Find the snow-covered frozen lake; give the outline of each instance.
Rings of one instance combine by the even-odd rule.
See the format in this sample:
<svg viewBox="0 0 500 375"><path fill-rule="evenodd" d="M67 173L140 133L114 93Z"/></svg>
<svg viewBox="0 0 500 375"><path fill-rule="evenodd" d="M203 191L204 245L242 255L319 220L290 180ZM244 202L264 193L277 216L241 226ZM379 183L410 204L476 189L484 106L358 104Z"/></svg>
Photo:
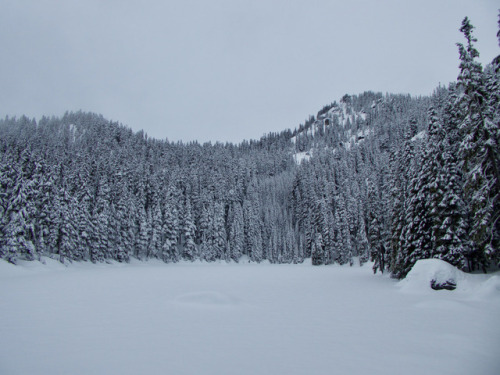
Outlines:
<svg viewBox="0 0 500 375"><path fill-rule="evenodd" d="M15 267L0 260L0 374L174 374L260 374L312 374L440 374L500 374L500 293L497 287L471 289L463 291L433 291L429 288L404 288L386 276L374 275L369 267L249 264L165 264L156 262L106 265L76 264L66 267L50 260L44 265L34 262ZM479 285L492 276L475 276Z"/></svg>

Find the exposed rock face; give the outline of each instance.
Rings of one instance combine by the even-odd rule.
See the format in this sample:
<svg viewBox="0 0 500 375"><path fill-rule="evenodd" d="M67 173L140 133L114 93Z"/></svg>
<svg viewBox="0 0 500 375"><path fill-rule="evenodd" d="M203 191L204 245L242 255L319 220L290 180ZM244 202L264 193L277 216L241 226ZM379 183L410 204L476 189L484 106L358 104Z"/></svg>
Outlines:
<svg viewBox="0 0 500 375"><path fill-rule="evenodd" d="M449 279L443 282L439 282L434 279L432 279L430 283L431 288L435 290L440 290L444 289L449 290L455 290L457 286L457 285L454 279Z"/></svg>

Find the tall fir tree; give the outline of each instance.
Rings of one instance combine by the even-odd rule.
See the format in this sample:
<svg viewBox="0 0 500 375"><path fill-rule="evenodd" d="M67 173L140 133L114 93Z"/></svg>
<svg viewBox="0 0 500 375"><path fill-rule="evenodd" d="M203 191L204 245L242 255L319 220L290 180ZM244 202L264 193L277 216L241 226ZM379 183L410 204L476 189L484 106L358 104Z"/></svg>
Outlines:
<svg viewBox="0 0 500 375"><path fill-rule="evenodd" d="M474 28L467 17L463 21L460 29L467 41L466 45L458 43L460 58L460 73L458 77L458 84L461 94L458 98L456 105L462 115L460 126L463 139L460 145L460 151L463 162L463 169L465 180L465 194L470 206L471 220L471 237L476 247L476 251L472 266L486 269L490 261L498 262L498 256L500 229L500 166L499 147L500 123L495 122L495 111L498 107L498 102L491 101L492 97L487 89L481 64L475 59L480 55L474 45L477 40L473 35Z"/></svg>

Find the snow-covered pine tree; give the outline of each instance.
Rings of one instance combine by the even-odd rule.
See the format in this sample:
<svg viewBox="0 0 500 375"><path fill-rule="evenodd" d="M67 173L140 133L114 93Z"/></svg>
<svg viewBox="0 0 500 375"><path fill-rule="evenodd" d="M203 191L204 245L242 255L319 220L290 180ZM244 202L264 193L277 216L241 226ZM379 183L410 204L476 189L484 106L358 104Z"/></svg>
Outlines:
<svg viewBox="0 0 500 375"><path fill-rule="evenodd" d="M163 225L162 232L163 236L162 241L162 259L166 262L177 262L179 259L178 247L179 225L178 211L176 207L175 198L174 200L175 195L173 193L168 196L163 208Z"/></svg>
<svg viewBox="0 0 500 375"><path fill-rule="evenodd" d="M231 208L232 214L231 213L232 220L230 223L229 240L228 238L229 250L229 259L238 262L243 253L244 243L244 239L245 239L243 230L244 226L243 219L243 210L240 203L238 201L234 201Z"/></svg>
<svg viewBox="0 0 500 375"><path fill-rule="evenodd" d="M252 261L261 262L263 258L262 237L260 215L260 206L257 191L256 182L254 179L251 183L247 191L247 195L244 200L243 207L245 242L244 248L246 253Z"/></svg>
<svg viewBox="0 0 500 375"><path fill-rule="evenodd" d="M212 243L214 254L215 259L226 259L225 252L227 247L226 245L227 239L224 216L225 212L224 204L221 202L216 202L213 207L212 237L213 235Z"/></svg>
<svg viewBox="0 0 500 375"><path fill-rule="evenodd" d="M145 208L142 205L139 210L138 223L138 233L136 237L136 241L134 249L134 256L140 260L144 260L147 253L149 238L150 229L150 225Z"/></svg>
<svg viewBox="0 0 500 375"><path fill-rule="evenodd" d="M500 162L499 149L500 123L495 120L495 115L498 111L498 103L494 98L498 95L488 92L481 64L475 59L480 55L474 45L477 40L472 33L474 28L467 17L463 21L460 29L467 41L466 45L458 43L460 58L460 73L458 77L458 87L462 91L457 101L456 106L463 115L460 127L463 139L460 145L460 149L465 180L465 190L466 198L470 205L471 221L471 237L477 248L472 267L478 266L484 269L492 259L496 260L499 246L500 212Z"/></svg>
<svg viewBox="0 0 500 375"><path fill-rule="evenodd" d="M324 244L321 232L317 232L314 236L314 240L312 246L311 252L311 257L312 265L321 265L325 264L324 257Z"/></svg>
<svg viewBox="0 0 500 375"><path fill-rule="evenodd" d="M373 269L375 273L379 270L383 273L385 271L386 251L382 235L382 225L380 217L382 213L381 207L380 196L377 187L369 177L367 180L367 214L366 212L368 227L368 239L370 250L370 260L374 262Z"/></svg>
<svg viewBox="0 0 500 375"><path fill-rule="evenodd" d="M4 169L2 172L2 187L5 189L2 195L2 203L3 241L1 253L3 258L14 264L18 258L22 259L31 260L35 259L36 254L36 250L35 246L36 242L35 223L37 213L35 200L37 196L38 183L32 179L35 167L32 160L33 156L29 150L25 150L21 153L19 162L12 165L10 171Z"/></svg>
<svg viewBox="0 0 500 375"><path fill-rule="evenodd" d="M58 248L59 260L63 263L67 260L77 259L83 255L78 254L78 241L79 243L77 217L78 203L76 198L70 196L68 190L64 190L61 192L60 209L59 213L60 217Z"/></svg>
<svg viewBox="0 0 500 375"><path fill-rule="evenodd" d="M390 162L391 166L390 181L391 199L392 203L391 212L391 246L390 257L385 261L389 261L390 272L396 277L400 277L401 271L399 268L406 256L405 251L406 246L405 239L405 227L407 224L407 216L411 176L415 176L417 166L413 138L415 135L415 127L409 126L404 133L404 140L401 146L395 149L391 154Z"/></svg>
<svg viewBox="0 0 500 375"><path fill-rule="evenodd" d="M152 220L150 240L148 244L148 251L147 258L156 258L161 257L162 241L162 215L159 203L153 207L152 212Z"/></svg>
<svg viewBox="0 0 500 375"><path fill-rule="evenodd" d="M445 151L442 156L443 164L441 183L442 183L443 190L437 207L438 213L435 217L435 228L433 232L433 237L435 240L435 249L433 257L441 259L462 269L471 269L467 262L472 253L472 247L469 237L469 221L466 208L466 204L463 200L463 193L461 176L456 159L450 152Z"/></svg>
<svg viewBox="0 0 500 375"><path fill-rule="evenodd" d="M183 212L182 225L182 239L183 249L182 258L188 260L192 261L196 258L196 253L195 234L196 228L193 221L192 214L192 209L190 199L186 197L186 201Z"/></svg>
<svg viewBox="0 0 500 375"><path fill-rule="evenodd" d="M427 153L423 163L435 165L436 172L430 187L430 214L432 222L431 233L432 246L431 257L445 260L462 269L466 267L466 259L470 254L470 242L468 236L468 223L466 205L463 199L462 180L457 158L454 153L455 149L456 125L449 121L453 118L445 113L449 109L446 104L447 98L446 92L438 91L435 95L435 107L429 108L429 123Z"/></svg>

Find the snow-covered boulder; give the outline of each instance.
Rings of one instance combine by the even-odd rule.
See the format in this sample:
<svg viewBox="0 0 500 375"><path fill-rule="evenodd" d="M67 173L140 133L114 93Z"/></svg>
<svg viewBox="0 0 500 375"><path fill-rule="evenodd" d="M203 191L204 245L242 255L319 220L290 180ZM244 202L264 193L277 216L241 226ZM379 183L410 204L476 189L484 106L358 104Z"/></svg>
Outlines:
<svg viewBox="0 0 500 375"><path fill-rule="evenodd" d="M463 272L445 261L435 259L418 260L404 280L401 280L398 284L402 291L413 293L436 293L433 291L442 289L453 290L463 295L467 295L474 298L500 298L500 272L489 274L471 274Z"/></svg>
<svg viewBox="0 0 500 375"><path fill-rule="evenodd" d="M445 289L450 290L455 290L466 277L465 273L445 261L437 259L426 259L417 261L406 277L400 283L403 290L410 291L415 291L428 290L431 288L435 290Z"/></svg>

